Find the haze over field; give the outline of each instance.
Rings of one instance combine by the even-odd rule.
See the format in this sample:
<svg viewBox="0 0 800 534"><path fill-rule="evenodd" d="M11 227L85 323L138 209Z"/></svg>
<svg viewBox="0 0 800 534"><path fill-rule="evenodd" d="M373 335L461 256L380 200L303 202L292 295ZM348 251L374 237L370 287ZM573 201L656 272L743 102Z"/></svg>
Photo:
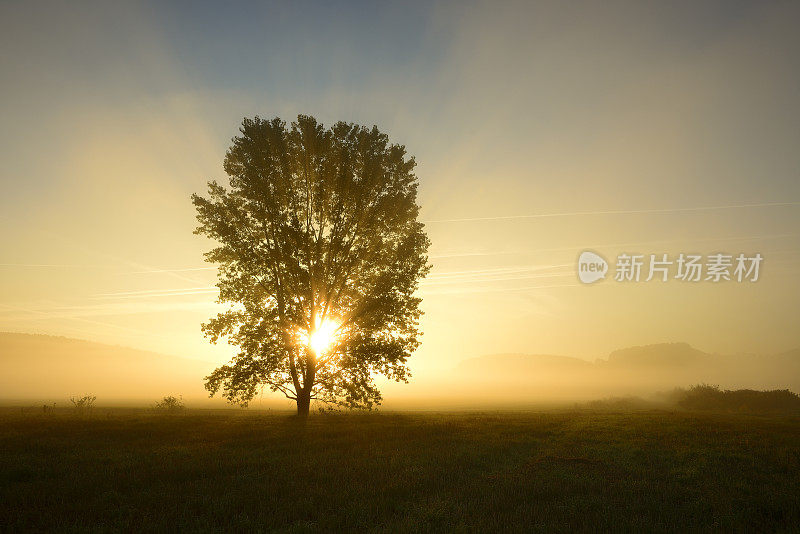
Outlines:
<svg viewBox="0 0 800 534"><path fill-rule="evenodd" d="M798 2L611 4L443 3L268 4L239 9L210 5L153 2L98 4L87 10L65 3L4 2L0 7L0 117L0 181L0 331L64 336L167 356L85 346L91 356L39 338L27 354L2 335L3 397L58 396L81 393L146 399L172 393L201 398L203 374L231 358L232 348L206 342L199 325L217 312L214 266L202 262L210 242L192 233L197 223L189 197L212 179L225 179L221 161L243 117L314 115L328 126L339 119L377 126L416 157L421 216L431 240L431 272L421 285L423 343L411 359L412 385L386 385L387 405L436 396L458 399L471 374L525 377L526 388L504 388L500 394L530 399L644 392L706 380L732 387L794 387L796 358L774 356L798 349L800 238L800 142ZM580 284L575 274L576 257L588 248L613 261L619 253L762 254L764 261L758 282L657 282ZM656 363L628 362L616 349L682 341L701 351L661 372ZM493 357L489 354L553 354L577 358ZM93 378L112 375L108 384L93 386Z"/></svg>
<svg viewBox="0 0 800 534"><path fill-rule="evenodd" d="M520 407L562 405L614 396L632 395L659 399L654 394L703 382L730 388L787 389L800 390L800 349L781 354L746 354L724 355L706 353L682 343L623 348L593 362L564 355L497 354L466 359L447 372L402 384L385 383L387 409L431 409ZM62 337L0 333L0 402L54 402L64 406L71 395L96 394L100 404L151 404L166 395L180 395L192 406L225 406L219 398L208 400L201 380L214 368L212 363ZM266 394L257 396L251 405L256 408L289 409L291 404Z"/></svg>

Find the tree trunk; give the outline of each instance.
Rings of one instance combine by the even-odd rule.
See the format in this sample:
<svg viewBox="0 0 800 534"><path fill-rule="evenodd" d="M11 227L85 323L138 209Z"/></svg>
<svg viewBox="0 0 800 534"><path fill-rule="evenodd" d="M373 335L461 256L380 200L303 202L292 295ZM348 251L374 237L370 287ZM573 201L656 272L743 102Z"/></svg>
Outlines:
<svg viewBox="0 0 800 534"><path fill-rule="evenodd" d="M306 392L302 391L298 393L297 400L297 415L301 417L306 417L309 415L310 403L310 391Z"/></svg>

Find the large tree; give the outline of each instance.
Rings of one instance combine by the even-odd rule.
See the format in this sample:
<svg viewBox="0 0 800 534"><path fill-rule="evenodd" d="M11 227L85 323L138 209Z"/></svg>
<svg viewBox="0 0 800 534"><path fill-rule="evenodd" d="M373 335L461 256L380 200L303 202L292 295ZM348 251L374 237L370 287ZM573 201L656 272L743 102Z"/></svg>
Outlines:
<svg viewBox="0 0 800 534"><path fill-rule="evenodd" d="M371 408L382 400L373 378L378 374L400 381L408 381L407 359L419 344L420 299L414 295L420 280L429 270L427 255L429 242L419 218L414 158L407 155L404 146L389 143L387 135L378 130L340 121L327 129L312 117L301 115L288 127L283 120L245 119L224 160L230 188L209 181L207 197L192 195L199 222L196 232L214 239L218 245L205 255L207 261L218 264L219 302L229 304L229 309L203 325L203 330L213 343L222 337L239 349L231 361L206 377L206 386L212 396L220 390L229 401L245 406L264 386L297 402L298 415L307 415L312 401L353 408Z"/></svg>

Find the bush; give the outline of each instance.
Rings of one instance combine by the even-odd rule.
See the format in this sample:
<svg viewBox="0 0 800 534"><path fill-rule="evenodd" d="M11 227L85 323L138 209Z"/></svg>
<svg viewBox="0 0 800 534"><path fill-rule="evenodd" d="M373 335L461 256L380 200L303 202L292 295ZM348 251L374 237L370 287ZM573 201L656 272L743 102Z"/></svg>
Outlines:
<svg viewBox="0 0 800 534"><path fill-rule="evenodd" d="M694 410L732 412L783 413L800 413L800 396L788 390L782 390L760 391L747 389L737 390L722 390L717 386L705 384L698 384L686 390L678 390L675 395L679 406L686 409Z"/></svg>
<svg viewBox="0 0 800 534"><path fill-rule="evenodd" d="M184 406L182 399L182 395L180 398L170 395L171 396L166 396L160 401L156 403L154 408L158 411L173 413L180 412L185 409L185 404Z"/></svg>
<svg viewBox="0 0 800 534"><path fill-rule="evenodd" d="M81 397L71 397L70 400L76 412L83 413L89 411L94 407L94 403L97 397L93 395L85 395Z"/></svg>

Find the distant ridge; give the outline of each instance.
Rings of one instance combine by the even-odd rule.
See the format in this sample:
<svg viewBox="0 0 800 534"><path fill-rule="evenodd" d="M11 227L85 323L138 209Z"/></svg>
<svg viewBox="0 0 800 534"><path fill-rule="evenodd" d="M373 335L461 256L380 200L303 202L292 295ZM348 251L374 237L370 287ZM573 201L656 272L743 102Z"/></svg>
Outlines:
<svg viewBox="0 0 800 534"><path fill-rule="evenodd" d="M65 337L35 334L0 332L0 399L68 399L71 395L94 394L105 400L152 400L168 394L181 395L188 397L206 397L202 378L214 368L212 363L166 355L153 352Z"/></svg>
<svg viewBox="0 0 800 534"><path fill-rule="evenodd" d="M688 365L694 365L702 361L708 361L711 355L692 347L687 343L677 342L679 343L664 343L630 347L613 351L608 356L607 363L611 365L657 365L661 366Z"/></svg>
<svg viewBox="0 0 800 534"><path fill-rule="evenodd" d="M592 362L569 356L512 354L489 355L463 360L453 371L457 377L473 384L482 383L502 391L504 385L521 386L532 392L539 388L557 388L558 392L568 396L592 396L612 394L642 394L700 383L717 384L724 388L788 389L800 391L800 348L774 355L733 354L725 355L706 353L686 343L662 343L620 349L611 352L607 358Z"/></svg>

